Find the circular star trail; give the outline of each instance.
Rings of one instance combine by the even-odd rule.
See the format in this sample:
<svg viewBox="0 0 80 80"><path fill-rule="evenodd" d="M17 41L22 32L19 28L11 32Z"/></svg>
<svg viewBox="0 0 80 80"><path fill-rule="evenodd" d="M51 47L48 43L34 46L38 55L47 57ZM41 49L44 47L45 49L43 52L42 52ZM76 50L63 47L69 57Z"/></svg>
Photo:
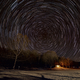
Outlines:
<svg viewBox="0 0 80 80"><path fill-rule="evenodd" d="M13 38L19 33L24 34L22 35L27 35L30 40L29 47L30 49L34 49L39 51L42 52L46 52L48 50L56 51L56 53L60 56L68 57L69 58L74 60L79 61L80 57L80 0L0 0L0 46L5 48L7 47L6 43L8 40Z"/></svg>

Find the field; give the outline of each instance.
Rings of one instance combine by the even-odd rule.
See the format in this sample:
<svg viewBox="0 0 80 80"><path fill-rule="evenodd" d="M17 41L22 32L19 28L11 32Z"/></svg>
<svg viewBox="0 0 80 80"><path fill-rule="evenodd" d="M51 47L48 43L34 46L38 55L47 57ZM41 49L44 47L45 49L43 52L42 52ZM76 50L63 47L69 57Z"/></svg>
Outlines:
<svg viewBox="0 0 80 80"><path fill-rule="evenodd" d="M35 71L31 71L17 70L6 70L0 69L0 80L80 80L80 70L74 69L75 70L70 69L66 70L45 70Z"/></svg>

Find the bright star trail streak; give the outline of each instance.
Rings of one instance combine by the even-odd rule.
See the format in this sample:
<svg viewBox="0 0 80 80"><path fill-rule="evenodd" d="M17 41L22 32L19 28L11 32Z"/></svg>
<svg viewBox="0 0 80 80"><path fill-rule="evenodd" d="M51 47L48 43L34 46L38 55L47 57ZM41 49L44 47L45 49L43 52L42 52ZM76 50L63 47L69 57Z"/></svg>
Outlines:
<svg viewBox="0 0 80 80"><path fill-rule="evenodd" d="M63 56L67 58L69 58L76 61L80 61L80 0L0 0L0 46L5 48L7 47L6 43L11 37L11 39L16 35L19 33L23 34L28 36L31 42L30 41L29 47L30 49L34 49L39 51L42 52L46 52L48 50L57 51L55 52L59 55L57 56Z"/></svg>

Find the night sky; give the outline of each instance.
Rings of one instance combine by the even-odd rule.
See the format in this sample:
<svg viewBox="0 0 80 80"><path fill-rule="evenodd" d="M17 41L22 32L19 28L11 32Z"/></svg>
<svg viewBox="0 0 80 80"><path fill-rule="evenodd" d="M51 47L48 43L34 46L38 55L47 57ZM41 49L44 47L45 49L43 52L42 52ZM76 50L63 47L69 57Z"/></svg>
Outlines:
<svg viewBox="0 0 80 80"><path fill-rule="evenodd" d="M27 35L30 40L29 47L32 50L37 50L42 53L43 53L49 50L54 51L56 52L58 56L63 56L67 58L69 58L76 61L80 61L80 0L0 0L0 46L3 47L7 48L6 42L10 39L12 39L19 33L24 34L22 35Z"/></svg>

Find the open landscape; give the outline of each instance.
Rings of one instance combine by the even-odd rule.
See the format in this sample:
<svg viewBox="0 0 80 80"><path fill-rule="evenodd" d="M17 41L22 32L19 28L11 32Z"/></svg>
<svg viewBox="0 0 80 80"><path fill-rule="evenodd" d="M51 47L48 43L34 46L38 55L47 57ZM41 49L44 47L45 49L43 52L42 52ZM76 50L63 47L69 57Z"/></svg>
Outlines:
<svg viewBox="0 0 80 80"><path fill-rule="evenodd" d="M56 69L52 70L45 70L35 71L31 71L17 70L5 70L1 69L0 72L0 80L80 80L80 70L78 69L73 69L75 70L71 69L66 70L68 69L61 70L63 69L59 70L61 69L55 70Z"/></svg>
<svg viewBox="0 0 80 80"><path fill-rule="evenodd" d="M0 80L80 80L80 0L0 0Z"/></svg>

